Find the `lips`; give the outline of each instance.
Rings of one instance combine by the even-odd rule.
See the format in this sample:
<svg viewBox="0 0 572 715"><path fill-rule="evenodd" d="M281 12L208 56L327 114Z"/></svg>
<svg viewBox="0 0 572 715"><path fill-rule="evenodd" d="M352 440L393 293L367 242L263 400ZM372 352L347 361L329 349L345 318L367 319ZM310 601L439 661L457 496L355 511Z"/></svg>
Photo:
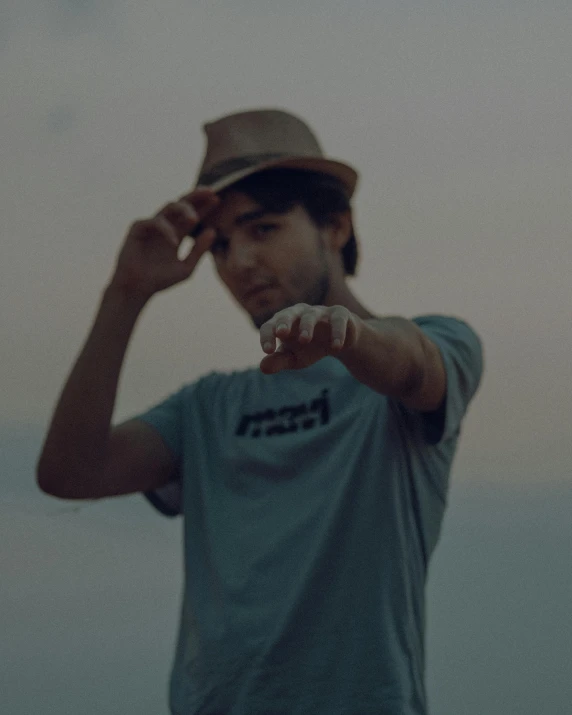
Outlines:
<svg viewBox="0 0 572 715"><path fill-rule="evenodd" d="M245 300L253 297L273 287L269 284L260 284L262 285L255 286L251 288L243 294L243 299Z"/></svg>

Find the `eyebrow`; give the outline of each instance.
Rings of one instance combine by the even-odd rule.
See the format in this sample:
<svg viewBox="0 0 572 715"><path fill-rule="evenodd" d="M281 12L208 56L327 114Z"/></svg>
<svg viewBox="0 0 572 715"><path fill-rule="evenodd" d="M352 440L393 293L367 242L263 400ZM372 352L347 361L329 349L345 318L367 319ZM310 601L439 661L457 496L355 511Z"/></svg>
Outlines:
<svg viewBox="0 0 572 715"><path fill-rule="evenodd" d="M270 213L272 213L266 209L262 208L260 209L252 210L239 215L239 216L234 219L233 224L236 228L244 225L250 222L255 221ZM224 240L228 240L224 235L217 231L216 238L217 241Z"/></svg>
<svg viewBox="0 0 572 715"><path fill-rule="evenodd" d="M273 213L266 209L262 208L246 212L236 217L232 224L237 227L238 227L250 222L257 220L268 214ZM204 223L202 222L196 225L191 235L192 235L195 239L204 228ZM217 231L217 240L225 237Z"/></svg>
<svg viewBox="0 0 572 715"><path fill-rule="evenodd" d="M265 209L258 209L241 214L233 222L236 227L241 226L249 222L257 220L265 215L269 212Z"/></svg>

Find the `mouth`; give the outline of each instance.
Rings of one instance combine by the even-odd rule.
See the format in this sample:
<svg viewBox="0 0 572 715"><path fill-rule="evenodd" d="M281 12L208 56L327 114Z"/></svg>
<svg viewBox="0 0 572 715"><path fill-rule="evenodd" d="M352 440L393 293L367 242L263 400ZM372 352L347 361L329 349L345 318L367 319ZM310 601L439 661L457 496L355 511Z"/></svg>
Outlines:
<svg viewBox="0 0 572 715"><path fill-rule="evenodd" d="M247 291L243 294L243 300L249 300L253 298L258 297L265 293L273 288L273 286L268 284L264 284L266 285L257 286Z"/></svg>

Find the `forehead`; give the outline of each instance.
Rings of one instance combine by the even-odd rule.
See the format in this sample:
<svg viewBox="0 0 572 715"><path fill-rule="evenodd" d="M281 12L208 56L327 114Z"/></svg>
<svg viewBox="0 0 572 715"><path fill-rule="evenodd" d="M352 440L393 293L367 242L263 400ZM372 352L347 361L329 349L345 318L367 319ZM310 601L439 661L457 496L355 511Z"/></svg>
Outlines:
<svg viewBox="0 0 572 715"><path fill-rule="evenodd" d="M234 191L229 191L224 193L220 196L221 200L219 204L204 220L205 224L219 229L232 226L236 220L245 215L262 210L263 208L260 204L245 194Z"/></svg>

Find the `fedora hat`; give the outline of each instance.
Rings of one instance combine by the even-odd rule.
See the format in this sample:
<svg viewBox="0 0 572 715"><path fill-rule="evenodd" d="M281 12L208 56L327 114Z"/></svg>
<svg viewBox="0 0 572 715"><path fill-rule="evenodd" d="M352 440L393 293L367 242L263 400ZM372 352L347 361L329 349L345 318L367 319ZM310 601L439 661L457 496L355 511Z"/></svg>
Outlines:
<svg viewBox="0 0 572 715"><path fill-rule="evenodd" d="M206 186L217 192L250 175L271 168L288 168L314 171L336 177L340 180L351 198L357 186L358 173L349 165L340 161L326 158L316 137L305 122L290 113L275 109L261 109L231 114L203 125L207 141L206 150L195 185Z"/></svg>

